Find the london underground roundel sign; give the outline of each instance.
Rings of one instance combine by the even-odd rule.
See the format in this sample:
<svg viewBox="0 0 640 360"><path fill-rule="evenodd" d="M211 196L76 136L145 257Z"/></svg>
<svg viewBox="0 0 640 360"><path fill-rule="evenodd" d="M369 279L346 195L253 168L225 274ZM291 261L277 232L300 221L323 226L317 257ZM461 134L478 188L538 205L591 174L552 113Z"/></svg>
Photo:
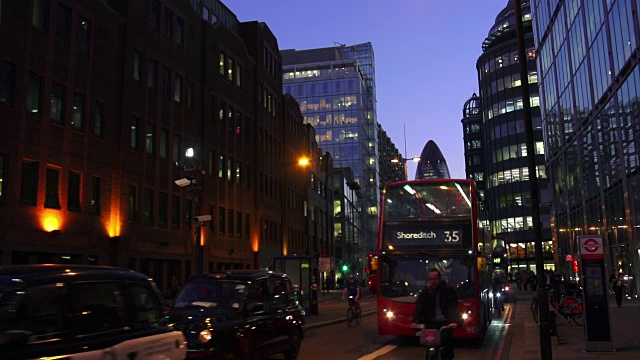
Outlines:
<svg viewBox="0 0 640 360"><path fill-rule="evenodd" d="M603 259L603 240L601 236L581 236L579 239L580 254L583 259Z"/></svg>

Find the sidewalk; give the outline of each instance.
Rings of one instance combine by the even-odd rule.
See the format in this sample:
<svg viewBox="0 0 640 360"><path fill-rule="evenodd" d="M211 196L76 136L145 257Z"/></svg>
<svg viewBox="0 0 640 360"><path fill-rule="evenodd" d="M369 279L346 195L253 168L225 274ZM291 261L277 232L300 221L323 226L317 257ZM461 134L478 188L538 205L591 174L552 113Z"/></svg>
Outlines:
<svg viewBox="0 0 640 360"><path fill-rule="evenodd" d="M556 317L558 336L551 336L552 355L555 360L572 359L590 360L595 359L640 359L640 307L640 301L624 299L621 308L617 308L614 297L609 296L609 311L611 331L611 335L615 352L586 352L586 340L583 327L576 325L570 320L566 320L560 316ZM533 319L530 309L532 293L514 292L516 302L512 303L514 314L509 331L513 331L509 359L541 359L540 342L540 334L538 325Z"/></svg>
<svg viewBox="0 0 640 360"><path fill-rule="evenodd" d="M341 298L342 290L331 290L327 293L318 293L318 314L311 314L307 311L305 318L305 329L309 330L318 327L337 323L345 321L347 306L347 302ZM376 310L376 302L375 293L370 293L367 289L363 289L361 301L362 317L375 314Z"/></svg>

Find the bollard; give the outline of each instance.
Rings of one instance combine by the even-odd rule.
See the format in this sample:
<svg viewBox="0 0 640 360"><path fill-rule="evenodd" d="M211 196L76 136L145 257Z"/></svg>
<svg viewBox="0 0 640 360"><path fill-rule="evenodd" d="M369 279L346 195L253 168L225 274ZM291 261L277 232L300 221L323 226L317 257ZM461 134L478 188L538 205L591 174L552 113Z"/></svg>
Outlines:
<svg viewBox="0 0 640 360"><path fill-rule="evenodd" d="M552 306L550 306L549 309L549 321L550 335L553 336L557 336L557 327L556 318L557 316Z"/></svg>
<svg viewBox="0 0 640 360"><path fill-rule="evenodd" d="M313 314L318 314L318 288L317 284L314 283L311 288L311 300L310 313Z"/></svg>

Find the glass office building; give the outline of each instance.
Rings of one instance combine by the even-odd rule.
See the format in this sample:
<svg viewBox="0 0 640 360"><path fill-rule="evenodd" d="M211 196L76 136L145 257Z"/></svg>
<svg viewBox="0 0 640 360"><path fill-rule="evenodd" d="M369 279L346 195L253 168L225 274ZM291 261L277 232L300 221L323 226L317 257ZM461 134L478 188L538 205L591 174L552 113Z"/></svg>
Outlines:
<svg viewBox="0 0 640 360"><path fill-rule="evenodd" d="M576 235L601 234L606 244L607 274L621 270L630 275L629 290L635 295L638 289L640 221L640 136L640 125L638 96L640 91L640 70L638 66L638 12L640 4L632 0L606 0L542 1L538 0L534 2L535 38L538 54L542 110L548 173L553 185L553 215L560 256L578 253Z"/></svg>
<svg viewBox="0 0 640 360"><path fill-rule="evenodd" d="M530 176L537 176L539 193L545 268L554 268L553 249L550 226L550 209L551 201L545 169L545 162L537 79L536 62L529 1L521 0L522 7L527 58L530 100L533 123L537 174L529 174L522 94L513 5L509 0L506 7L497 15L496 20L482 46L483 52L476 64L479 79L480 101L482 105L484 142L470 141L465 144L467 152L478 146L484 146L485 166L484 176L485 188L485 200L490 216L493 232L507 240L509 247L509 263L511 272L526 270L538 272L535 265L533 222L530 191Z"/></svg>
<svg viewBox="0 0 640 360"><path fill-rule="evenodd" d="M445 159L441 151L437 145L433 140L429 140L423 149L418 162L416 170L415 179L447 178L451 178L449 170Z"/></svg>
<svg viewBox="0 0 640 360"><path fill-rule="evenodd" d="M380 182L378 158L378 144L376 110L375 67L374 54L371 42L354 45L341 45L334 47L305 50L282 50L283 66L283 82L284 92L292 94L298 101L306 123L311 124L316 130L316 137L319 147L332 154L335 167L348 167L353 170L355 181L360 184L363 198L362 219L365 250L372 254L376 248Z"/></svg>

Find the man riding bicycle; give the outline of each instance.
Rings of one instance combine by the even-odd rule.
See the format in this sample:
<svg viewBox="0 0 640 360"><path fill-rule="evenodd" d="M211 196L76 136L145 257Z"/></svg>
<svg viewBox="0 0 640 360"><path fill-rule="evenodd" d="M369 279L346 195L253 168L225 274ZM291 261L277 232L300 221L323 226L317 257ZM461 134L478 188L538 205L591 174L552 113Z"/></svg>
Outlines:
<svg viewBox="0 0 640 360"><path fill-rule="evenodd" d="M356 280L355 276L351 275L348 280L344 287L342 295L342 299L348 298L349 306L355 306L359 311L360 307L359 303L361 288Z"/></svg>
<svg viewBox="0 0 640 360"><path fill-rule="evenodd" d="M445 326L451 326L451 331L442 331L440 340L442 349L442 359L453 359L454 354L453 347L452 333L454 328L463 325L463 320L460 312L458 309L458 299L455 289L442 280L440 270L433 268L429 271L427 288L423 289L420 293L416 302L416 306L413 318L413 322L417 324L424 324L427 329L439 329Z"/></svg>

